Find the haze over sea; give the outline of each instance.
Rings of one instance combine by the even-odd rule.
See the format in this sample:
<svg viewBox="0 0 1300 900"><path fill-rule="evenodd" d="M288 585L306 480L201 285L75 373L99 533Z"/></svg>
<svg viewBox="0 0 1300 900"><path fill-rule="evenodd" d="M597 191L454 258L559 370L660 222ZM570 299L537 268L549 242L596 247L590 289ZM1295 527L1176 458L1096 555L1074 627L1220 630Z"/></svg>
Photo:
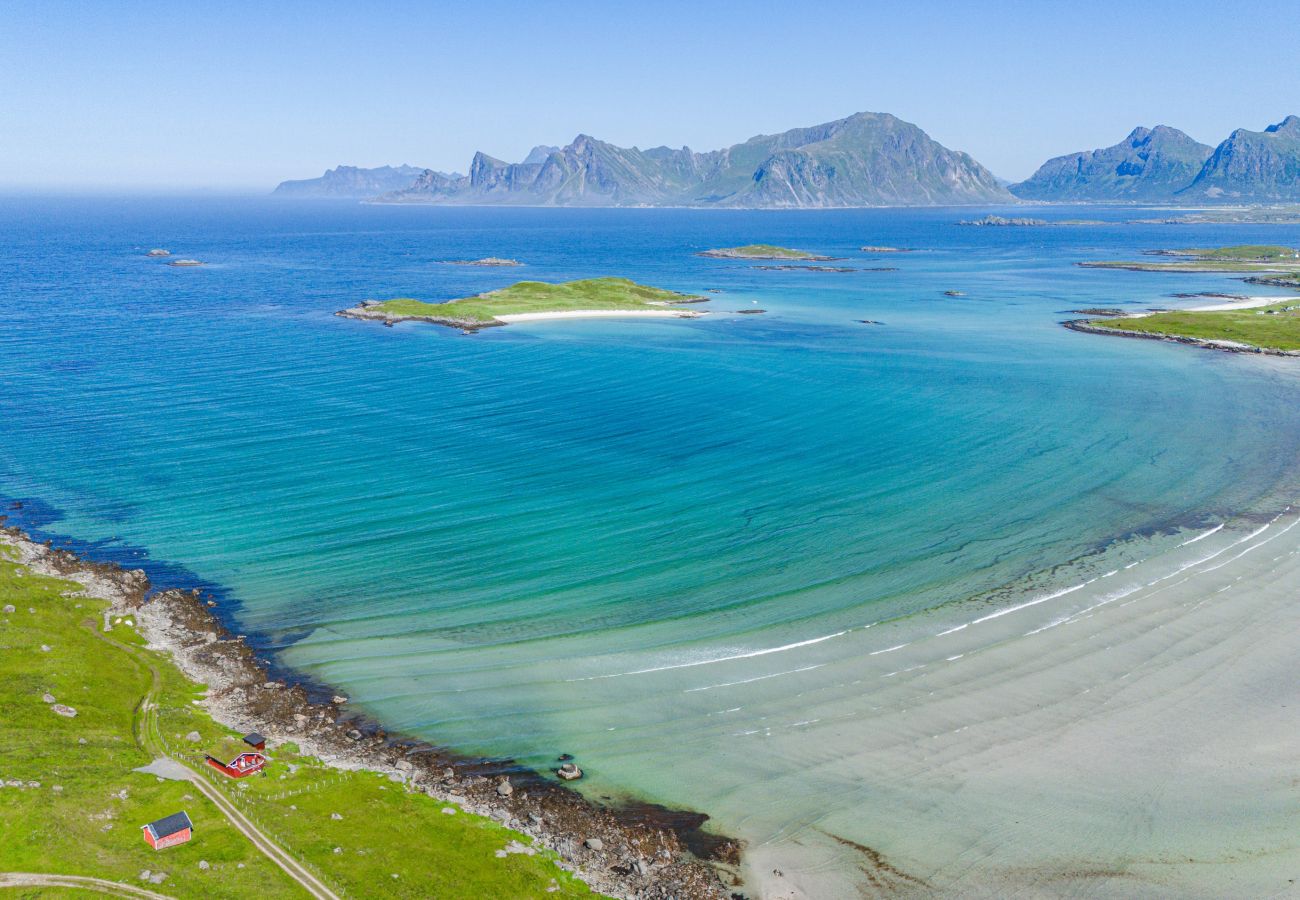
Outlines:
<svg viewBox="0 0 1300 900"><path fill-rule="evenodd" d="M18 524L87 543L92 555L151 566L156 582L215 586L232 627L392 728L472 753L507 756L544 769L563 751L577 755L590 794L626 794L699 809L758 849L855 878L829 833L923 866L918 816L940 794L846 759L874 743L915 739L901 715L922 693L921 675L997 641L958 626L982 620L1018 636L1087 608L1090 578L1119 590L1128 572L1173 571L1193 552L1223 550L1283 510L1293 497L1300 420L1295 367L1275 360L1073 333L1057 324L1074 308L1196 305L1173 292L1271 293L1225 276L1080 270L1077 260L1129 258L1147 248L1300 242L1300 227L1108 225L1049 228L958 228L983 210L730 211L428 208L243 199L5 199L0 205L0 490ZM701 320L531 322L469 334L415 323L389 329L332 316L364 298L453 299L527 278L550 281L607 275L711 297ZM698 251L762 241L846 258L854 273L762 271L745 262L697 258ZM960 800L923 839L940 850L964 846L959 824L981 815L979 802ZM1141 213L1055 208L1034 215L1125 221ZM470 268L444 260L516 257L524 269ZM144 256L154 246L207 264L181 269ZM911 253L862 254L863 244L915 248Z"/></svg>

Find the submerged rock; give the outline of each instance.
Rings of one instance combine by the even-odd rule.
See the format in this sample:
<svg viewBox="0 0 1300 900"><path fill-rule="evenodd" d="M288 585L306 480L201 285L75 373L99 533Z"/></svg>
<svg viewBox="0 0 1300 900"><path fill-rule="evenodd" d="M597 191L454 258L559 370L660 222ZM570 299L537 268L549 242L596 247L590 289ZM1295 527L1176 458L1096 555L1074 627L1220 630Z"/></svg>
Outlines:
<svg viewBox="0 0 1300 900"><path fill-rule="evenodd" d="M471 266L494 267L515 267L524 265L521 262L513 259L493 257L485 257L485 258L474 260L449 260L446 264L455 265Z"/></svg>
<svg viewBox="0 0 1300 900"><path fill-rule="evenodd" d="M987 215L982 218L974 220L966 220L956 223L961 226L990 227L1034 227L1045 226L1049 224L1046 220L1023 217L1004 217L996 215Z"/></svg>

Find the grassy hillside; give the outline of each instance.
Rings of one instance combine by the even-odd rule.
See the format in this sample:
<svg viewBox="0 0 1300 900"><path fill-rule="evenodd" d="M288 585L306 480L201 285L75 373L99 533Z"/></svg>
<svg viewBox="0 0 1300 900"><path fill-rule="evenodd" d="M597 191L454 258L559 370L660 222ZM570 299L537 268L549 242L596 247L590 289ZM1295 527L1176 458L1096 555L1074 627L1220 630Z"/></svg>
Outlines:
<svg viewBox="0 0 1300 900"><path fill-rule="evenodd" d="M501 315L565 311L620 310L651 310L693 299L688 295L638 284L626 278L607 277L561 283L523 281L506 288L476 296L439 303L431 303L408 298L393 299L371 307L371 310L399 316L424 316L486 323Z"/></svg>
<svg viewBox="0 0 1300 900"><path fill-rule="evenodd" d="M1239 245L1225 247L1159 251L1156 256L1167 257L1162 260L1082 262L1078 265L1091 268L1112 268L1141 271L1206 272L1284 273L1300 271L1300 250L1276 245Z"/></svg>
<svg viewBox="0 0 1300 900"><path fill-rule="evenodd" d="M202 768L202 752L233 736L193 703L203 694L162 656L146 649L127 616L102 633L102 602L62 595L76 584L35 575L13 562L11 548L0 545L0 604L15 610L0 614L0 780L0 870L91 876L142 885L176 898L304 897L307 893L264 856L188 781L167 781L131 770L149 763L157 746L199 771L261 829L341 896L470 898L590 897L588 887L557 867L551 853L530 848L530 838L371 773L333 771L288 745L268 749L273 759L265 774L235 782ZM187 810L196 827L192 842L156 852L143 843L140 825L179 810ZM139 879L145 871L167 874L160 888ZM156 715L137 706L151 690L158 706ZM74 718L56 714L49 699L77 710Z"/></svg>
<svg viewBox="0 0 1300 900"><path fill-rule="evenodd" d="M1261 308L1222 311L1158 313L1137 318L1096 320L1087 324L1104 328L1207 340L1231 341L1265 349L1300 350L1300 304L1289 302Z"/></svg>
<svg viewBox="0 0 1300 900"><path fill-rule="evenodd" d="M1300 250L1277 245L1238 245L1217 248L1199 249L1188 249L1180 253L1197 258L1222 260L1226 259L1265 262L1284 260L1300 260Z"/></svg>
<svg viewBox="0 0 1300 900"><path fill-rule="evenodd" d="M728 258L755 259L800 260L820 260L828 258L820 256L801 250L786 248L768 244L753 244L731 248L726 248L704 251L701 256Z"/></svg>

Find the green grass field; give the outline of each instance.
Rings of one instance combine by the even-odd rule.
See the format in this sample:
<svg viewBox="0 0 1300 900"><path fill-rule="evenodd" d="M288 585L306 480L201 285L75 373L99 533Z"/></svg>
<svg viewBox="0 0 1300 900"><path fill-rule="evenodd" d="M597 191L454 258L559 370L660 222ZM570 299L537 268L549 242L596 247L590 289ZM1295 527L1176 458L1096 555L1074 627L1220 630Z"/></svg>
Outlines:
<svg viewBox="0 0 1300 900"><path fill-rule="evenodd" d="M1165 261L1108 261L1079 263L1085 268L1113 268L1139 271L1256 273L1261 272L1285 272L1300 271L1300 250L1276 245L1238 245L1218 248L1197 248L1164 252Z"/></svg>
<svg viewBox="0 0 1300 900"><path fill-rule="evenodd" d="M1105 328L1210 340L1232 341L1265 349L1300 350L1300 305L1290 302L1259 308L1222 311L1158 313L1138 318L1093 320L1087 324Z"/></svg>
<svg viewBox="0 0 1300 900"><path fill-rule="evenodd" d="M693 298L689 295L638 284L626 278L608 277L560 283L523 281L506 288L476 296L439 303L431 303L409 298L390 299L370 309L401 316L425 316L486 323L501 315L566 311L611 310L643 310L662 309L664 304L679 303Z"/></svg>
<svg viewBox="0 0 1300 900"><path fill-rule="evenodd" d="M767 259L808 260L822 258L815 254L800 250L785 248L768 244L754 244L737 247L706 251L705 255L709 255L740 258Z"/></svg>
<svg viewBox="0 0 1300 900"><path fill-rule="evenodd" d="M63 596L74 584L35 575L12 562L11 548L0 546L0 605L13 605L17 611L0 615L0 811L0 870L80 875L132 883L178 898L304 897L307 893L257 850L194 785L131 771L153 759L137 739L146 733L200 773L203 753L233 736L194 703L203 693L163 656L146 649L127 619L101 633L103 602ZM207 777L270 837L343 896L470 898L594 897L584 883L558 868L551 853L495 855L514 841L530 846L531 839L479 816L443 813L450 806L369 772L340 772L299 754L294 746L271 747L267 774L234 781L213 772ZM193 841L160 851L150 850L141 837L142 824L179 810L187 810L195 826ZM160 675L156 721L140 715L136 706L152 686L152 669ZM78 711L72 719L57 715L42 697L47 694ZM144 870L168 873L160 887L139 880ZM66 889L40 889L24 896L72 896Z"/></svg>
<svg viewBox="0 0 1300 900"><path fill-rule="evenodd" d="M1261 262L1288 260L1300 260L1300 250L1277 245L1236 245L1218 248L1190 249L1180 252L1190 256L1204 259L1227 260L1241 260Z"/></svg>

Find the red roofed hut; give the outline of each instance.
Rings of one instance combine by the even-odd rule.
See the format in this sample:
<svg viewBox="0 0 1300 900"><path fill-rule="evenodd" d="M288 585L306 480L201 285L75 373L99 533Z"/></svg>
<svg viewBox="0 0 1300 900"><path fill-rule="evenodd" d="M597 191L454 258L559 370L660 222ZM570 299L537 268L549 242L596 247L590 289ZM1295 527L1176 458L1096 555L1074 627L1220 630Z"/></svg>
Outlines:
<svg viewBox="0 0 1300 900"><path fill-rule="evenodd" d="M193 826L186 812L181 811L142 826L145 841L154 849L157 850L187 842L191 839Z"/></svg>
<svg viewBox="0 0 1300 900"><path fill-rule="evenodd" d="M206 763L231 778L242 778L261 771L269 760L261 751L250 749L250 745L227 738L215 751L206 755Z"/></svg>

